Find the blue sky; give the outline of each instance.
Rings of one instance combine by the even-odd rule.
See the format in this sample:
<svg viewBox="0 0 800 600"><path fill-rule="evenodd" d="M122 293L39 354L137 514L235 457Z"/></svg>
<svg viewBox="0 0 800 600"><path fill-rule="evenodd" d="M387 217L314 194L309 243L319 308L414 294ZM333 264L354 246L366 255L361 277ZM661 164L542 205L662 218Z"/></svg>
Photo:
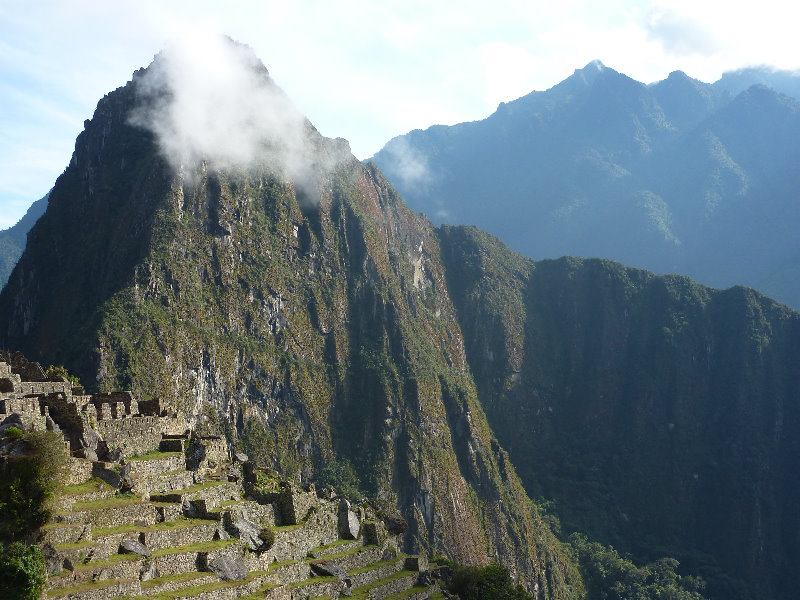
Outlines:
<svg viewBox="0 0 800 600"><path fill-rule="evenodd" d="M484 118L501 102L550 87L594 59L645 83L661 80L677 68L703 81L715 81L724 71L760 63L791 70L800 67L800 44L795 32L800 10L782 0L741 3L713 0L632 1L611 2L567 0L558 3L527 0L362 2L347 0L243 1L223 3L193 0L121 2L89 0L0 1L0 229L13 225L33 201L43 195L68 164L76 137L104 94L126 83L135 69L147 65L169 39L221 32L252 47L278 83L325 136L348 138L357 157L368 158L392 137L412 129Z"/></svg>

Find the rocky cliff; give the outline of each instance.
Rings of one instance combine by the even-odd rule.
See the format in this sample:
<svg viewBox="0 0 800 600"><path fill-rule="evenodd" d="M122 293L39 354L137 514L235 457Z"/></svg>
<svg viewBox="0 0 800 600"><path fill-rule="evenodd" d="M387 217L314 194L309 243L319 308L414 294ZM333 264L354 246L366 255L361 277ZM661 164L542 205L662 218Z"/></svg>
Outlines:
<svg viewBox="0 0 800 600"><path fill-rule="evenodd" d="M441 231L444 264L464 336L466 353L489 424L508 453L530 495L552 500L567 529L583 531L638 556L671 555L708 579L713 597L791 598L791 574L800 557L797 471L800 457L800 314L747 288L712 290L681 276L660 277L608 261L571 258L534 262L514 254L493 237L474 229L444 227Z"/></svg>

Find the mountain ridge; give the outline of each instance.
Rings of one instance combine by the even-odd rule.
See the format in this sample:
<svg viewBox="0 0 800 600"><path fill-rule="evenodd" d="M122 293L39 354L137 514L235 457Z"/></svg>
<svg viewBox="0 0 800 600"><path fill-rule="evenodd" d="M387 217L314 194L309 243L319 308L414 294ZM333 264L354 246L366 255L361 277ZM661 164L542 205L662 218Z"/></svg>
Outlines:
<svg viewBox="0 0 800 600"><path fill-rule="evenodd" d="M800 307L797 285L794 237L782 232L776 236L763 220L792 221L800 209L793 194L798 148L797 100L764 87L751 87L735 95L722 87L700 82L678 72L655 84L644 85L610 69L589 63L559 84L500 105L494 113L482 121L417 130L391 140L374 158L413 209L430 214L435 223L475 224L499 236L515 250L535 259L572 255L604 257L661 273L678 272L718 288L742 284L756 287L783 302ZM723 260L727 248L749 253L747 260ZM746 213L759 203L769 204L771 210L757 216Z"/></svg>

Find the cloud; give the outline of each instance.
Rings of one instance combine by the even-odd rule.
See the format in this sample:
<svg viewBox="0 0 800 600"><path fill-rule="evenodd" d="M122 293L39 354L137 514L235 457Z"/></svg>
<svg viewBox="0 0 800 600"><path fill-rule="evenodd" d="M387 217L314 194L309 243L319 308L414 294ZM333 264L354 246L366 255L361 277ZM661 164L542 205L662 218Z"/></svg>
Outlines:
<svg viewBox="0 0 800 600"><path fill-rule="evenodd" d="M139 103L131 118L133 124L148 129L156 135L161 150L176 171L190 172L203 162L211 168L250 168L257 165L269 165L279 174L302 183L309 179L315 164L325 155L318 152L321 139L311 125L270 77L268 71L250 48L218 35L192 31L161 52L147 69L134 76Z"/></svg>
<svg viewBox="0 0 800 600"><path fill-rule="evenodd" d="M721 45L715 33L702 21L664 6L656 6L649 11L645 23L645 29L650 39L659 42L667 53L677 56L686 56L697 55L708 56L713 54L719 50Z"/></svg>
<svg viewBox="0 0 800 600"><path fill-rule="evenodd" d="M403 180L406 188L411 188L421 193L426 192L429 185L432 181L432 175L428 163L427 157L420 152L410 144L407 137L397 137L390 141L383 150L388 156L391 161L393 175Z"/></svg>

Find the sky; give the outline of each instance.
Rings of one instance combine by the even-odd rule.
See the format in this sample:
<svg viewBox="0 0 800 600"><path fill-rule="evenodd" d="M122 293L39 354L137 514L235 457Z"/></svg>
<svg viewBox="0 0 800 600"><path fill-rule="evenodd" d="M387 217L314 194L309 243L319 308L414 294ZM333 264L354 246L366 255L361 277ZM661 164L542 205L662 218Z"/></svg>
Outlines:
<svg viewBox="0 0 800 600"><path fill-rule="evenodd" d="M716 81L724 71L760 64L794 70L800 68L800 43L796 33L800 6L780 0L745 2L713 0L563 0L559 2L533 0L449 1L264 0L220 2L196 0L118 2L109 0L0 0L0 230L15 224L31 203L46 193L69 162L76 137L102 96L129 81L134 70L148 65L159 50L176 41L220 32L251 47L269 70L272 77L324 136L347 138L356 157L369 158L393 137L417 128L483 119L500 104L533 91L548 89L594 59L647 84L658 81L677 69L706 82Z"/></svg>

